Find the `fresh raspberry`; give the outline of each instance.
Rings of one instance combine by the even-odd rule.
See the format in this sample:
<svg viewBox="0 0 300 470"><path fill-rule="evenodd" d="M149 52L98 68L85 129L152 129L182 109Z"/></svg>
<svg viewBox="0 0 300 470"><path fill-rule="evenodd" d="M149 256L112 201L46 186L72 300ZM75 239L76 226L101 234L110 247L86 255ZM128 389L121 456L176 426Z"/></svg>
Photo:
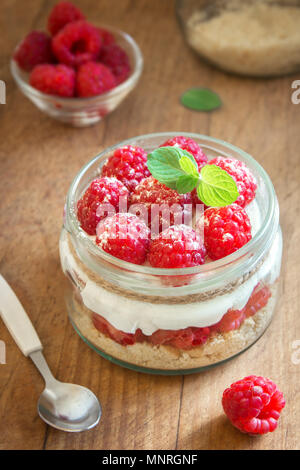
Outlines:
<svg viewBox="0 0 300 470"><path fill-rule="evenodd" d="M64 97L70 97L74 96L75 84L75 71L71 68L65 65L58 65L42 64L36 66L32 71L29 79L30 85L42 92L47 94L56 95Z"/></svg>
<svg viewBox="0 0 300 470"><path fill-rule="evenodd" d="M180 194L176 191L167 187L151 176L142 180L136 187L131 196L131 203L141 205L140 217L146 216L148 220L145 220L152 226L153 232L155 232L155 228L154 224L157 223L157 227L159 230L166 228L171 225L185 221L184 217L188 215L188 211L183 205L192 203L190 193ZM146 213L141 212L144 207L146 209Z"/></svg>
<svg viewBox="0 0 300 470"><path fill-rule="evenodd" d="M126 52L119 45L115 44L109 44L102 47L100 52L99 61L104 64L110 68L116 78L117 84L119 84L126 80L130 74L131 69L130 64L129 58Z"/></svg>
<svg viewBox="0 0 300 470"><path fill-rule="evenodd" d="M242 207L244 207L248 204L254 199L257 186L255 178L252 174L250 170L245 164L244 162L235 159L222 157L218 157L213 159L208 162L209 164L213 164L218 166L227 172L235 181L237 185L239 196L235 202Z"/></svg>
<svg viewBox="0 0 300 470"><path fill-rule="evenodd" d="M184 329L178 330L164 330L160 329L153 333L148 341L155 345L167 345L172 346L178 349L187 350L191 349L194 347L199 346L203 344L207 341L210 334L210 329L207 327L203 328L189 327Z"/></svg>
<svg viewBox="0 0 300 470"><path fill-rule="evenodd" d="M245 378L234 383L224 391L222 401L223 408L227 416L233 425L241 431L245 433L256 434L265 434L269 432L273 432L277 426L281 411L285 405L285 401L282 394L278 389L274 382L266 378L252 375Z"/></svg>
<svg viewBox="0 0 300 470"><path fill-rule="evenodd" d="M199 170L206 164L208 160L206 155L204 153L200 147L193 139L184 137L185 136L176 136L168 140L159 147L170 146L175 146L187 151L193 155L198 165Z"/></svg>
<svg viewBox="0 0 300 470"><path fill-rule="evenodd" d="M222 318L218 323L210 327L211 331L215 331L219 333L225 333L240 328L241 324L242 324L246 317L245 313L245 309L241 309L243 310L229 310Z"/></svg>
<svg viewBox="0 0 300 470"><path fill-rule="evenodd" d="M114 44L115 42L115 38L113 34L109 31L105 29L97 27L98 28L96 28L100 36L101 40L102 47L100 51L100 55L101 54L104 46L108 46Z"/></svg>
<svg viewBox="0 0 300 470"><path fill-rule="evenodd" d="M142 342L145 338L145 337L140 329L137 329L134 334L130 333L126 333L113 327L110 323L101 316L97 314L93 314L92 318L95 328L99 331L108 336L116 342L124 346L132 345L138 342Z"/></svg>
<svg viewBox="0 0 300 470"><path fill-rule="evenodd" d="M96 243L105 251L115 257L136 264L144 264L149 246L149 241L150 231L144 222L134 215L127 213L118 213L112 217L108 217L99 223L96 230L97 234Z"/></svg>
<svg viewBox="0 0 300 470"><path fill-rule="evenodd" d="M78 66L86 62L93 61L99 54L101 43L100 35L95 27L86 21L77 21L66 24L54 37L52 41L52 49L54 54L58 60L60 62L73 67Z"/></svg>
<svg viewBox="0 0 300 470"><path fill-rule="evenodd" d="M251 224L248 216L244 209L236 203L221 208L213 207L206 209L204 213L204 239L207 252L210 258L214 260L222 258L232 253L240 248L248 242L252 238L251 233Z"/></svg>
<svg viewBox="0 0 300 470"><path fill-rule="evenodd" d="M86 18L78 7L69 2L60 2L54 6L48 18L48 30L53 36L67 24L73 22L80 20L84 20Z"/></svg>
<svg viewBox="0 0 300 470"><path fill-rule="evenodd" d="M178 268L191 267L203 264L206 252L202 239L198 233L194 231L191 227L182 224L180 225L172 226L160 233L158 237L153 240L150 245L149 256L149 261L151 266L159 268Z"/></svg>
<svg viewBox="0 0 300 470"><path fill-rule="evenodd" d="M77 96L82 97L86 97L98 95L102 94L110 90L116 86L116 81L114 76L108 67L102 64L94 62L88 62L83 64L78 68L76 84L76 88Z"/></svg>
<svg viewBox="0 0 300 470"><path fill-rule="evenodd" d="M245 308L245 316L248 317L252 316L258 311L262 308L267 305L268 301L271 296L271 292L269 287L267 286L262 286L262 283L259 283L254 289L252 294Z"/></svg>
<svg viewBox="0 0 300 470"><path fill-rule="evenodd" d="M97 224L109 213L104 206L103 209L103 214L99 213L99 206L102 204L110 204L117 210L119 210L120 197L124 198L124 203L129 194L127 189L120 181L115 178L102 177L93 180L77 204L77 216L82 228L90 235L95 235Z"/></svg>
<svg viewBox="0 0 300 470"><path fill-rule="evenodd" d="M131 192L139 182L144 178L150 175L150 173L147 167L147 154L143 148L128 145L121 148L116 149L112 155L107 160L102 169L102 176L114 176L120 180Z"/></svg>
<svg viewBox="0 0 300 470"><path fill-rule="evenodd" d="M49 63L53 62L54 58L52 53L51 44L51 39L46 33L38 31L31 31L23 40L19 46L14 54L14 58L18 64L20 68L28 72L32 70L36 65L44 63Z"/></svg>

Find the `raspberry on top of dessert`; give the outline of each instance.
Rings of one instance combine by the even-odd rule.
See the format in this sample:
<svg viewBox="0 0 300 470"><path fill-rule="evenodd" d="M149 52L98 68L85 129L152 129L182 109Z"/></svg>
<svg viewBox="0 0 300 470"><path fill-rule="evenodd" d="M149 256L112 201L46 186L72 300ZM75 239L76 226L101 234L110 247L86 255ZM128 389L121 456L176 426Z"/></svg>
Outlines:
<svg viewBox="0 0 300 470"><path fill-rule="evenodd" d="M110 157L106 161L102 169L102 176L113 176L119 179L132 192L139 182L146 177L151 176L147 166L147 154L145 150L139 147L128 145L123 147L116 149Z"/></svg>
<svg viewBox="0 0 300 470"><path fill-rule="evenodd" d="M129 194L127 189L122 182L115 178L103 176L92 181L81 198L79 200L77 204L77 216L82 228L90 235L95 235L97 226L100 221L108 215L108 204L110 204L114 209L119 207L120 198L127 198ZM102 215L98 209L101 204L104 205Z"/></svg>
<svg viewBox="0 0 300 470"><path fill-rule="evenodd" d="M97 227L97 234L96 243L106 252L120 259L136 264L142 264L145 262L149 245L150 230L143 221L133 214L123 213L118 213L112 217L108 217L100 222Z"/></svg>
<svg viewBox="0 0 300 470"><path fill-rule="evenodd" d="M177 146L187 151L193 155L197 163L199 169L208 162L208 158L200 147L193 139L184 137L185 136L176 136L176 137L169 139L160 146Z"/></svg>
<svg viewBox="0 0 300 470"><path fill-rule="evenodd" d="M254 176L244 163L237 160L219 157L209 161L200 147L194 140L181 136L170 139L148 155L144 148L128 145L114 150L102 167L101 177L93 180L77 204L77 216L82 228L90 235L97 235L96 243L101 248L116 257L138 264L148 262L151 266L161 268L180 268L196 266L222 258L234 252L249 242L252 236L250 220L244 207L255 197L256 184ZM130 241L120 236L113 242L112 226L124 222ZM195 222L195 193L205 199L204 214ZM146 233L145 228L148 224L151 231L147 237L147 243L140 244L140 235ZM130 204L120 207L120 197L128 197ZM99 212L101 204L111 204L111 210ZM137 255L128 254L129 246L132 253L134 244L136 244ZM190 210L191 216L187 222L186 216ZM143 224L137 224L138 216ZM208 207L214 204L221 207ZM158 214L158 224L155 218ZM223 180L226 184L223 189Z"/></svg>
<svg viewBox="0 0 300 470"><path fill-rule="evenodd" d="M242 207L235 203L228 206L219 208L211 207L205 210L204 215L204 236L206 249L211 259L220 259L234 252L243 246L252 238L251 231L251 225L250 220L246 212Z"/></svg>
<svg viewBox="0 0 300 470"><path fill-rule="evenodd" d="M247 167L244 162L235 159L220 157L218 157L213 159L208 162L211 165L216 165L225 170L229 174L231 175L236 182L239 192L239 196L236 203L243 207L250 203L254 198L257 187L256 181L250 170Z"/></svg>
<svg viewBox="0 0 300 470"><path fill-rule="evenodd" d="M158 237L151 242L149 253L149 261L152 267L167 268L180 268L196 266L204 263L206 252L203 241L200 235L190 227L183 225L175 225L177 226L172 226L160 233Z"/></svg>

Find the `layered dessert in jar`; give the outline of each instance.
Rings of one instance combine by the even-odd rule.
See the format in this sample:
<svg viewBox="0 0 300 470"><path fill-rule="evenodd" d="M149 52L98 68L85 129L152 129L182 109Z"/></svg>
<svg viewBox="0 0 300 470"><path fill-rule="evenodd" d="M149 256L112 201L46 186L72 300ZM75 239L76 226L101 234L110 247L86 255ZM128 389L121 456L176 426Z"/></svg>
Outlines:
<svg viewBox="0 0 300 470"><path fill-rule="evenodd" d="M73 181L67 197L64 225L60 241L61 267L70 281L66 297L69 315L74 328L87 343L101 355L121 365L146 372L172 374L195 372L233 357L245 350L261 336L271 321L278 296L282 246L278 204L272 183L263 168L250 156L238 148L219 140L195 134L162 133L133 138L107 149L84 167Z"/></svg>

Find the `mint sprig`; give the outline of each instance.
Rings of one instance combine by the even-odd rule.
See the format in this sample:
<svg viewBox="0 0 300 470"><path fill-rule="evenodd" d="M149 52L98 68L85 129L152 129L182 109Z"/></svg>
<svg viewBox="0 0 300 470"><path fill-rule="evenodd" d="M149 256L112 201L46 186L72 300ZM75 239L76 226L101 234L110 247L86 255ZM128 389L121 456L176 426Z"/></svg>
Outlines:
<svg viewBox="0 0 300 470"><path fill-rule="evenodd" d="M189 192L196 188L199 199L207 206L211 206L220 207L228 205L236 201L239 195L237 186L234 180L226 171L215 165L205 165L199 174L197 164L192 154L178 147L167 146L161 147L148 154L147 161L148 168L153 177L171 189L175 189L181 194Z"/></svg>

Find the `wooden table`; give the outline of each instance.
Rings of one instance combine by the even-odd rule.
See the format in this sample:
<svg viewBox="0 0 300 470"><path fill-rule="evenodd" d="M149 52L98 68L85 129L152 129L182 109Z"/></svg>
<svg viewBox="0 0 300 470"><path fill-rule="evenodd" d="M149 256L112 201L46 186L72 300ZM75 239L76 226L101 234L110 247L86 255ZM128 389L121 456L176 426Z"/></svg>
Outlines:
<svg viewBox="0 0 300 470"><path fill-rule="evenodd" d="M300 226L297 219L300 209L300 137L299 126L300 106L291 103L291 83L297 76L268 80L243 79L225 74L201 62L185 44L175 19L173 2L156 0L78 1L91 21L110 24L129 32L138 42L145 57L145 69L138 87L116 111L94 127L78 129L65 126L45 116L27 100L16 87L9 72L8 61L15 45L30 29L43 29L49 9L54 2L3 0L1 4L1 78L7 83L7 105L0 105L1 185L0 270L17 294L28 312L41 338L49 364L57 378L91 387L103 404L102 423L93 430L76 435L56 431L45 425L36 414L36 403L43 386L42 380L30 360L23 358L1 320L0 339L6 343L7 364L0 364L0 449L294 449L299 448L300 396L300 366L292 363L292 342L300 339L299 280ZM249 351L225 365L197 375L168 377L146 375L123 369L104 360L87 347L74 332L68 320L63 297L63 276L59 263L58 244L65 196L71 181L82 165L107 146L134 135L169 130L197 132L220 138L235 144L252 154L266 169L274 182L280 203L285 245L282 274L284 293L277 316L264 337ZM287 404L275 433L259 438L248 437L235 430L223 414L220 400L224 388L237 379L252 373L271 377L284 392ZM179 105L180 94L191 86L210 87L221 95L225 105L219 111L209 114L192 112Z"/></svg>

